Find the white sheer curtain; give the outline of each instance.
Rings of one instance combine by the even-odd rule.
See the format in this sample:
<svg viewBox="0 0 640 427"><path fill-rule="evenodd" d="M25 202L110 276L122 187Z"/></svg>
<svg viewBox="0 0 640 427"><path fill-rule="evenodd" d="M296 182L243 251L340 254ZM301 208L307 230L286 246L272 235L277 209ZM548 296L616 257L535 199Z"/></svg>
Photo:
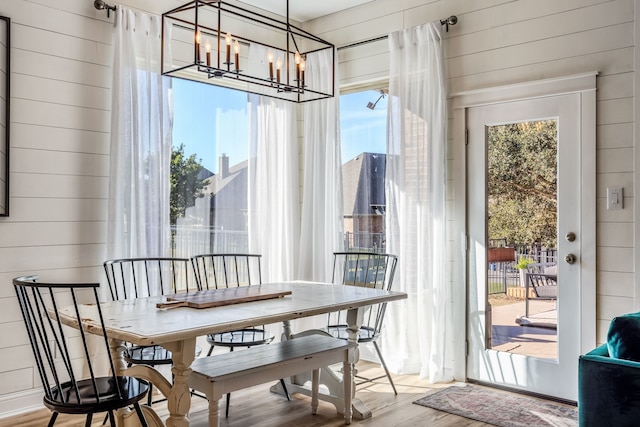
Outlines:
<svg viewBox="0 0 640 427"><path fill-rule="evenodd" d="M200 198L196 198L194 206L186 208L184 216L178 217L176 221L176 227L173 241L174 255L177 257L182 257L187 258L193 255L209 253L213 252L211 246L211 232L210 223L211 201L212 197L208 194Z"/></svg>
<svg viewBox="0 0 640 427"><path fill-rule="evenodd" d="M161 20L159 16L151 16L119 5L116 14L114 29L114 52L112 98L112 110L107 257L114 258L137 256L166 256L170 248L169 207L169 170L171 151L171 127L169 101L170 80L161 76L160 67Z"/></svg>
<svg viewBox="0 0 640 427"><path fill-rule="evenodd" d="M296 104L290 102L258 95L250 95L248 107L249 137L248 182L248 218L249 252L262 254L262 274L263 282L287 280L295 280L298 257L299 231L299 201L297 127Z"/></svg>
<svg viewBox="0 0 640 427"><path fill-rule="evenodd" d="M440 23L436 22L389 34L390 74L386 176L387 236L388 252L397 254L399 258L393 289L409 293L408 301L389 303L383 345L385 359L391 370L400 373L417 373L433 382L452 379L452 367L448 352L452 329L449 317L449 285L446 272L447 251L445 206L446 164L446 83Z"/></svg>
<svg viewBox="0 0 640 427"><path fill-rule="evenodd" d="M343 222L342 175L339 129L339 90L336 84L334 88L335 97L311 102L304 103L303 196L301 222L300 260L297 278L304 280L331 281L332 253L342 249ZM333 70L333 62L332 53L326 50L309 54L307 58L307 79L315 82L314 87L327 91L331 90L331 74ZM336 65L335 70L335 83L339 82Z"/></svg>

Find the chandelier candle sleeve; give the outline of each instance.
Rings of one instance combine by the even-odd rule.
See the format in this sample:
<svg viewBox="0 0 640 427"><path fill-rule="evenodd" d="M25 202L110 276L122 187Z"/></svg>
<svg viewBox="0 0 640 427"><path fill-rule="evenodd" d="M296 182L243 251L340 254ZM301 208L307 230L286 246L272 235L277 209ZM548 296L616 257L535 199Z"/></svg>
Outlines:
<svg viewBox="0 0 640 427"><path fill-rule="evenodd" d="M296 81L298 81L299 83L300 77L300 64L301 58L299 52L296 52L294 56L294 60L296 69Z"/></svg>
<svg viewBox="0 0 640 427"><path fill-rule="evenodd" d="M235 58L235 71L238 72L240 71L239 60L240 43L236 40L234 44Z"/></svg>
<svg viewBox="0 0 640 427"><path fill-rule="evenodd" d="M276 80L278 84L280 83L281 79L281 70L282 62L281 58L279 58L277 59L276 68Z"/></svg>
<svg viewBox="0 0 640 427"><path fill-rule="evenodd" d="M273 54L270 50L268 53L269 69L269 77L272 82L273 80Z"/></svg>
<svg viewBox="0 0 640 427"><path fill-rule="evenodd" d="M195 45L196 57L196 61L199 61L200 59L200 49L201 35L200 31L197 31L195 37Z"/></svg>
<svg viewBox="0 0 640 427"><path fill-rule="evenodd" d="M300 86L302 87L306 86L304 85L305 77L305 72L306 64L304 60L302 60L300 64Z"/></svg>
<svg viewBox="0 0 640 427"><path fill-rule="evenodd" d="M211 44L208 38L205 42L206 63L207 66L211 66Z"/></svg>
<svg viewBox="0 0 640 427"><path fill-rule="evenodd" d="M231 43L232 39L231 34L227 33L225 38L226 44L226 59L225 63L228 64L230 64L231 63L230 58L230 53Z"/></svg>

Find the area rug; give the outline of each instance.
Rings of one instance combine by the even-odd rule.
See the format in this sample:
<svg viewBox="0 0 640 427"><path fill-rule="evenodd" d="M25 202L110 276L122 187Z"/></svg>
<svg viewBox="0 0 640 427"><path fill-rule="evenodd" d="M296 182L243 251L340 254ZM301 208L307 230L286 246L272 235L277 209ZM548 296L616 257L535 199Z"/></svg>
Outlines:
<svg viewBox="0 0 640 427"><path fill-rule="evenodd" d="M578 419L577 408L512 393L504 392L470 384L466 384L462 386L452 386L421 398L413 403L501 427L574 427L578 425Z"/></svg>

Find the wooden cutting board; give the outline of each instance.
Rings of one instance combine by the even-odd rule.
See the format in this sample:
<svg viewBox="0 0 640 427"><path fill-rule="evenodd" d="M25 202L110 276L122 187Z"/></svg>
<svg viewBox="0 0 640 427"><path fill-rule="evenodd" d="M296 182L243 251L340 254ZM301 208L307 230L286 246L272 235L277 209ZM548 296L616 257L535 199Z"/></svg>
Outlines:
<svg viewBox="0 0 640 427"><path fill-rule="evenodd" d="M155 305L159 308L185 307L198 308L208 308L262 300L280 298L291 294L291 291L276 291L264 289L259 286L243 286L241 287L227 288L175 294L166 296L166 302L158 303Z"/></svg>

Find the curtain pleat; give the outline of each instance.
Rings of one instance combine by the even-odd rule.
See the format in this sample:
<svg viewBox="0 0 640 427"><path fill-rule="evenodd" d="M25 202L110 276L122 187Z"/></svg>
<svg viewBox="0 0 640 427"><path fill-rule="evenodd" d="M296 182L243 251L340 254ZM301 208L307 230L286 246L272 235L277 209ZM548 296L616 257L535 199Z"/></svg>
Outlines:
<svg viewBox="0 0 640 427"><path fill-rule="evenodd" d="M452 325L450 317L450 285L447 281L446 194L446 82L440 23L435 22L392 33L389 37L390 57L390 73L386 180L386 209L387 251L398 255L399 259L393 289L408 293L408 300L389 304L383 341L384 357L391 370L398 373L417 373L433 382L452 379L452 365L450 349Z"/></svg>
<svg viewBox="0 0 640 427"><path fill-rule="evenodd" d="M248 177L248 220L249 252L262 254L262 274L263 282L270 282L296 279L300 225L299 218L298 149L296 104L291 102L250 93L247 107L249 132ZM267 58L267 52L263 47L252 44L250 48L250 58Z"/></svg>
<svg viewBox="0 0 640 427"><path fill-rule="evenodd" d="M107 258L115 258L141 256L165 256L169 254L170 244L169 207L170 185L169 177L171 150L171 119L169 97L171 79L161 76L160 68L161 18L157 16L148 15L119 5L116 14L113 36L114 46L109 194Z"/></svg>
<svg viewBox="0 0 640 427"><path fill-rule="evenodd" d="M330 282L333 257L333 252L342 250L343 218L342 175L339 128L339 89L335 86L333 98L304 103L304 125L303 196L302 205L300 255L298 279ZM333 58L331 52L322 51L309 54L307 58L307 78L315 82L314 87L319 83L322 90L331 91L331 75L333 67ZM336 68L335 82L339 81Z"/></svg>

